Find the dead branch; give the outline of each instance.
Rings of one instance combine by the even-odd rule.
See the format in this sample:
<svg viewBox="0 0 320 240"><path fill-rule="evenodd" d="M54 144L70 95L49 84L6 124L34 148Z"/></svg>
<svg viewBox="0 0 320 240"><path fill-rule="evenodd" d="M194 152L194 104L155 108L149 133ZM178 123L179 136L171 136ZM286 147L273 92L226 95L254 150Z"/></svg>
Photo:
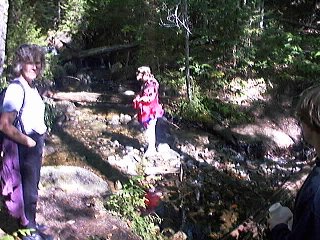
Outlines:
<svg viewBox="0 0 320 240"><path fill-rule="evenodd" d="M188 17L180 17L181 14L179 12L180 3L178 3L175 7L171 9L167 9L167 13L166 22L164 22L162 21L164 20L160 19L160 25L166 27L176 27L180 29L181 28L185 29L190 35L191 33L188 22Z"/></svg>

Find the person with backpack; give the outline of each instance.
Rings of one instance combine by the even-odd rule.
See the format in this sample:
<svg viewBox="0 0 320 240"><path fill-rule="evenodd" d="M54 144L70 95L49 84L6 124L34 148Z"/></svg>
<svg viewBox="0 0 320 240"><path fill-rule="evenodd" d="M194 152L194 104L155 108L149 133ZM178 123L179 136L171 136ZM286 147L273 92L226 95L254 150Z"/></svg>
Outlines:
<svg viewBox="0 0 320 240"><path fill-rule="evenodd" d="M315 165L307 177L297 194L294 205L293 211L284 206L278 206L275 214L271 214L268 220L269 228L271 231L270 236L272 240L320 240L320 84L309 88L302 92L296 108L296 115L301 124L303 136L305 141L315 148L317 155L315 162Z"/></svg>
<svg viewBox="0 0 320 240"><path fill-rule="evenodd" d="M159 84L151 72L150 68L146 66L142 66L138 68L136 76L137 80L142 82L141 90L139 94L135 97L133 101L134 107L137 110L138 120L143 126L145 129L145 135L147 142L148 146L145 155L146 157L151 156L156 154L156 127L157 119L163 116L164 112L162 106L159 102L159 98L158 94Z"/></svg>
<svg viewBox="0 0 320 240"><path fill-rule="evenodd" d="M45 105L37 89L34 85L34 81L42 75L45 67L45 53L40 46L33 44L23 44L16 50L12 65L14 80L8 86L4 96L2 109L0 117L0 130L5 136L2 145L3 156L0 174L0 187L9 213L14 217L20 220L21 228L26 228L31 230L29 235L21 237L24 240L42 240L53 239L52 236L44 234L36 222L36 208L38 197L38 186L40 179L40 171L42 163L42 156L44 144L44 136L47 130L44 119Z"/></svg>

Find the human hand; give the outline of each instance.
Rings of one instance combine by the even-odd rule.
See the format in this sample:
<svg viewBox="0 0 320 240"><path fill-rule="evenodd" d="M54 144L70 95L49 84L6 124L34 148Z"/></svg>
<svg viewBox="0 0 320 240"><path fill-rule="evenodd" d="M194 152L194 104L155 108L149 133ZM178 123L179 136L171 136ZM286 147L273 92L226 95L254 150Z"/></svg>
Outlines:
<svg viewBox="0 0 320 240"><path fill-rule="evenodd" d="M270 214L268 220L267 220L269 227L270 231L271 230L277 225L283 223L287 224L289 229L291 229L290 222L292 220L293 216L293 214L289 208L287 207L280 206L279 209L276 210L276 213L272 214Z"/></svg>
<svg viewBox="0 0 320 240"><path fill-rule="evenodd" d="M148 96L142 96L142 98L141 96L139 100L145 102L149 102L150 100Z"/></svg>
<svg viewBox="0 0 320 240"><path fill-rule="evenodd" d="M47 91L47 97L52 98L54 96L54 92L50 91Z"/></svg>
<svg viewBox="0 0 320 240"><path fill-rule="evenodd" d="M31 148L32 147L36 146L36 142L31 138L27 136L27 144L26 145Z"/></svg>
<svg viewBox="0 0 320 240"><path fill-rule="evenodd" d="M136 95L134 99L133 98L133 102L138 102L140 99L140 95Z"/></svg>
<svg viewBox="0 0 320 240"><path fill-rule="evenodd" d="M50 91L51 90L47 90L42 93L42 97L46 97L51 98L54 96L54 92Z"/></svg>

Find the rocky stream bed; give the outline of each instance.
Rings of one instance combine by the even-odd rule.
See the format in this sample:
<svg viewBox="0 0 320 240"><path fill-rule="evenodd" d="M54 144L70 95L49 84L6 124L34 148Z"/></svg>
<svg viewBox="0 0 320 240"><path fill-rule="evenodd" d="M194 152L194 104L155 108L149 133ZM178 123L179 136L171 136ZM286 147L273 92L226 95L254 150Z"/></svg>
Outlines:
<svg viewBox="0 0 320 240"><path fill-rule="evenodd" d="M89 101L77 101L63 100L55 101L60 113L58 124L47 138L40 190L38 221L48 226L48 231L60 240L79 239L140 239L131 231L129 223L114 216L104 209L103 202L107 196L117 191L116 182L125 183L129 177L144 173L163 195L162 202L155 211L163 220L160 227L163 233L171 239L264 239L266 234L265 221L268 206L277 200L292 207L292 198L312 165L313 151L300 142L300 128L290 112L291 99L269 104L261 102L254 112L256 119L254 123L231 127L226 131L218 131L214 126L210 128L173 120L169 118L160 119L157 126L158 154L148 159L143 158L144 141L140 125L136 121L130 102L130 96L119 97L119 93L116 97L110 95L97 102L95 98ZM86 96L83 91L79 96Z"/></svg>

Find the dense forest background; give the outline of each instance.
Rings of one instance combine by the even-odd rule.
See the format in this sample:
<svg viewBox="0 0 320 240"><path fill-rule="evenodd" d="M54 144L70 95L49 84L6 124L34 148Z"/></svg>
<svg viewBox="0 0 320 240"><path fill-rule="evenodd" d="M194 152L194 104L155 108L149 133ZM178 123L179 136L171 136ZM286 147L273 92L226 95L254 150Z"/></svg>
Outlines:
<svg viewBox="0 0 320 240"><path fill-rule="evenodd" d="M73 67L61 61L61 56L66 56L78 51L94 48L126 44L138 44L139 48L134 54L133 66L150 65L163 87L163 92L170 95L179 96L179 104L180 114L192 119L201 118L205 121L213 118L217 109L222 115L217 118L227 117L236 107L225 106L215 98L220 90L242 95L241 88L248 84L248 80L258 83L264 82L268 87L279 85L304 87L319 80L320 61L319 42L320 1L316 0L287 0L283 1L263 0L223 0L211 1L185 0L181 1L107 0L96 1L90 0L57 0L44 2L35 0L10 0L1 2L3 10L2 33L2 54L5 64L1 67L6 71L2 75L3 80L7 79L12 54L18 45L25 42L33 42L49 48L55 48L59 53L60 58L50 54L45 79L54 83L55 79L60 78ZM236 116L234 120L239 121L243 116Z"/></svg>

